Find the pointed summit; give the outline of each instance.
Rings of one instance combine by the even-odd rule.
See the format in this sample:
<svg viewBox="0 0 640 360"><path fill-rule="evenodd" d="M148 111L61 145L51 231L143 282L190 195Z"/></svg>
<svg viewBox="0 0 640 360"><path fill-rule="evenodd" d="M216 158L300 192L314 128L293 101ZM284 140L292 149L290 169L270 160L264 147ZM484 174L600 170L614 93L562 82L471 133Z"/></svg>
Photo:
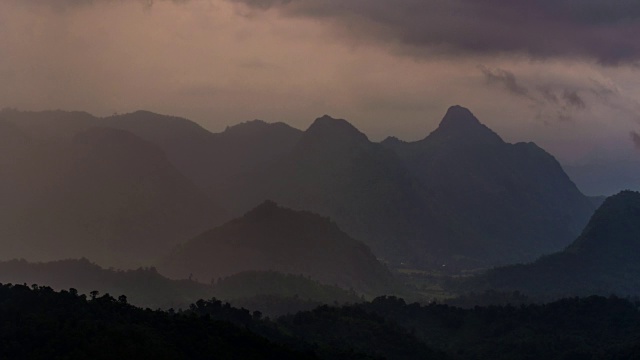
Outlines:
<svg viewBox="0 0 640 360"><path fill-rule="evenodd" d="M481 125L480 121L475 117L471 111L459 105L455 105L450 107L441 122L439 126L441 128L458 128Z"/></svg>
<svg viewBox="0 0 640 360"><path fill-rule="evenodd" d="M441 140L454 139L458 141L462 141L476 143L488 143L503 142L501 138L494 132L486 126L481 123L473 114L470 110L458 105L450 107L438 127L429 137L434 137Z"/></svg>

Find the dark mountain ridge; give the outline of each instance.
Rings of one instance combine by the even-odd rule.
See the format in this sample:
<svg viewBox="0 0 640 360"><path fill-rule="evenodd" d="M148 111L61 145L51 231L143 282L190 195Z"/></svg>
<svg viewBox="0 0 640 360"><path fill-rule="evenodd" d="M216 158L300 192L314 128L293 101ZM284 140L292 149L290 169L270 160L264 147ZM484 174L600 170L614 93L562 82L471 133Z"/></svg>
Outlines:
<svg viewBox="0 0 640 360"><path fill-rule="evenodd" d="M484 125L468 110L459 106L450 108L437 129L422 140L410 143L389 139L382 144L395 151L422 186L430 191L441 213L463 231L460 237L452 239L441 239L437 247L442 250L445 257L447 253L464 258L479 260L486 265L531 260L542 254L559 250L568 244L579 232L594 209L593 203L577 189L553 157L533 143L508 144Z"/></svg>

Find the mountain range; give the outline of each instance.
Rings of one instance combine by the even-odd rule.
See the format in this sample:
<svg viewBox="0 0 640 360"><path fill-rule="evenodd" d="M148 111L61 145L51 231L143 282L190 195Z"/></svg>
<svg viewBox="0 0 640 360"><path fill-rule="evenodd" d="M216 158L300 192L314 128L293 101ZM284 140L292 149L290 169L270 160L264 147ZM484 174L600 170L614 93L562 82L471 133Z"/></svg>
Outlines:
<svg viewBox="0 0 640 360"><path fill-rule="evenodd" d="M420 141L409 143L390 138L380 143L373 142L345 120L324 116L316 120L303 132L282 123L268 124L258 120L236 125L214 134L186 119L143 112L99 118L80 112L23 112L11 110L0 111L0 126L3 130L1 150L15 155L0 158L10 168L3 170L12 175L0 180L8 201L0 208L7 226L3 237L7 250L3 258L22 257L45 260L43 253L56 258L86 256L106 265L124 266L152 262L173 246L251 209L266 199L296 210L308 210L331 218L344 232L368 245L376 257L395 267L468 269L530 260L565 247L581 230L598 203L580 193L553 157L532 143L509 144L477 120L469 110L456 106L450 108L437 129Z"/></svg>
<svg viewBox="0 0 640 360"><path fill-rule="evenodd" d="M41 137L5 123L11 132L2 131L0 144L2 176L0 181L3 200L0 206L0 241L3 259L23 257L39 261L87 257L103 265L125 267L151 263L177 243L190 237L221 221L224 213L213 201L170 163L161 149L131 133L111 128L93 127L63 138Z"/></svg>
<svg viewBox="0 0 640 360"><path fill-rule="evenodd" d="M461 231L456 238L441 237L429 244L443 255L450 254L478 259L484 259L485 263L518 262L530 260L534 254L542 254L561 249L580 232L595 208L592 200L584 196L564 172L559 163L549 154L533 143L509 144L480 122L469 110L459 106L453 106L447 112L437 129L422 140L408 143L392 138L386 139L382 144L394 150L402 160L411 173L429 193L440 210L442 222L448 222Z"/></svg>

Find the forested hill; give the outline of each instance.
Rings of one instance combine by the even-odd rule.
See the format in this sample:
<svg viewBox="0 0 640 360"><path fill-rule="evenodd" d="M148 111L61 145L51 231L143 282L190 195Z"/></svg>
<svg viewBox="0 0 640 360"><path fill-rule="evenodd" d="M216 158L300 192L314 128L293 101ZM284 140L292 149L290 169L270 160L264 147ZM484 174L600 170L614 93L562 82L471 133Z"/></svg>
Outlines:
<svg viewBox="0 0 640 360"><path fill-rule="evenodd" d="M215 297L252 310L258 310L271 316L292 313L302 310L309 310L323 304L346 303L354 303L362 300L355 292L345 290L335 286L323 284L302 276L272 272L261 272L255 271L239 273L219 280L214 284L203 284L189 279L171 280L158 273L155 268L140 268L133 270L104 269L86 259L69 259L44 263L31 263L24 260L13 260L0 263L0 283L30 284L46 284L56 290L74 288L81 294L88 294L94 290L104 293L119 294L127 294L129 304L155 309L184 308L198 299Z"/></svg>
<svg viewBox="0 0 640 360"><path fill-rule="evenodd" d="M542 305L494 306L465 309L436 304L408 304L396 297L380 297L371 302L339 307L325 306L272 320L263 318L260 313L232 307L214 299L200 300L182 312L145 310L128 305L126 297L92 292L90 296L80 295L73 289L57 292L47 287L16 285L0 285L0 359L212 359L324 359L328 360L367 359L427 360L432 359L505 359L636 359L640 351L640 303L613 297L570 298Z"/></svg>
<svg viewBox="0 0 640 360"><path fill-rule="evenodd" d="M94 296L90 301L73 290L57 293L46 287L35 287L0 285L0 359L167 359L295 359L315 359L313 355L296 352L282 345L273 344L264 338L227 322L213 320L209 317L190 316L186 314L176 315L159 311L143 310L127 304L125 297L114 298L108 295Z"/></svg>

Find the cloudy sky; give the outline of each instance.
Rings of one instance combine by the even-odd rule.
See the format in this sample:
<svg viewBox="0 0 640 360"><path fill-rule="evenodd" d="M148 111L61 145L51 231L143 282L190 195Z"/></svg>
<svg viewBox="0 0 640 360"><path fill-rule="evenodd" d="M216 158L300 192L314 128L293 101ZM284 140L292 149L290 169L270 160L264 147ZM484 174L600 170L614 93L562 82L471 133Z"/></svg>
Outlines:
<svg viewBox="0 0 640 360"><path fill-rule="evenodd" d="M640 157L640 2L634 0L143 0L0 0L0 106L31 110L53 109L82 110L101 116L143 109L186 117L215 132L238 122L259 118L268 121L283 121L302 129L323 113L347 119L375 141L391 134L405 140L420 139L434 129L449 105L464 105L508 141L535 141L567 163L591 157Z"/></svg>

